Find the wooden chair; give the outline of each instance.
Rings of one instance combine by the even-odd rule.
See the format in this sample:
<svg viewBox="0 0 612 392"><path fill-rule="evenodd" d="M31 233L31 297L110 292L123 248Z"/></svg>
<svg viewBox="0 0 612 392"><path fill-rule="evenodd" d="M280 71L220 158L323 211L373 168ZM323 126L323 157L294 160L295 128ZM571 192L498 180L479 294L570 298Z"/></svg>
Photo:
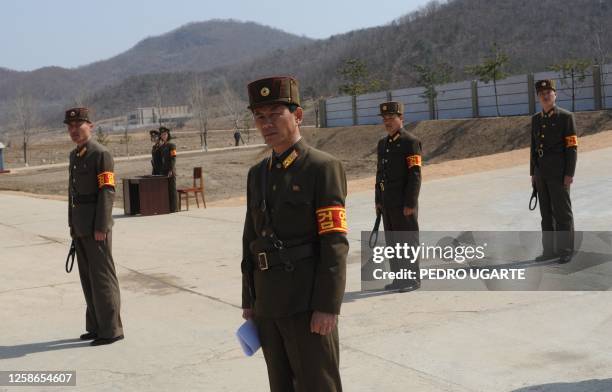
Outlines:
<svg viewBox="0 0 612 392"><path fill-rule="evenodd" d="M193 193L196 201L197 207L200 208L198 198L198 194L201 196L204 208L206 208L204 193L204 182L202 172L202 167L194 167L193 172L193 188L186 188L178 189L177 191L179 195L179 212L182 208L181 207L183 195L185 196L186 208L189 211L189 194ZM199 180L199 185L196 184Z"/></svg>

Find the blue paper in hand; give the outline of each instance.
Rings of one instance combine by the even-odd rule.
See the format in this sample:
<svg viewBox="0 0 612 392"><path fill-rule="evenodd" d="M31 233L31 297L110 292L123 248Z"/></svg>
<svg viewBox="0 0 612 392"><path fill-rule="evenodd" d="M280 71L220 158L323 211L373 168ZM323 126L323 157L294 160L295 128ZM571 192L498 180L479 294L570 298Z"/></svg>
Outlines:
<svg viewBox="0 0 612 392"><path fill-rule="evenodd" d="M237 330L236 335L245 355L252 356L261 346L258 335L257 328L254 322L250 319L242 324Z"/></svg>

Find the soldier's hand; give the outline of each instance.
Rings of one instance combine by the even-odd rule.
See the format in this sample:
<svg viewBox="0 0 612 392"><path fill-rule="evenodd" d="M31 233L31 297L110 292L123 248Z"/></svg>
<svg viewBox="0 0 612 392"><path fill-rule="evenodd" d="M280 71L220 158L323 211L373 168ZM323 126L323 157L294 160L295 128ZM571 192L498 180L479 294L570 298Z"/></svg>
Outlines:
<svg viewBox="0 0 612 392"><path fill-rule="evenodd" d="M414 208L405 207L404 206L403 211L404 216L408 216L413 215L416 211L416 209Z"/></svg>
<svg viewBox="0 0 612 392"><path fill-rule="evenodd" d="M96 241L105 241L107 236L106 232L96 231L94 233L94 237Z"/></svg>
<svg viewBox="0 0 612 392"><path fill-rule="evenodd" d="M567 188L571 187L570 186L573 182L573 177L569 176L564 176L564 186Z"/></svg>
<svg viewBox="0 0 612 392"><path fill-rule="evenodd" d="M330 333L334 330L337 322L337 315L335 314L319 312L320 311L314 311L311 318L311 323L310 328L312 333L317 333L321 335L326 335Z"/></svg>
<svg viewBox="0 0 612 392"><path fill-rule="evenodd" d="M253 319L254 313L252 309L250 308L243 308L242 318L246 320Z"/></svg>
<svg viewBox="0 0 612 392"><path fill-rule="evenodd" d="M376 203L375 206L375 210L378 214L379 211L382 211L382 205L378 203Z"/></svg>
<svg viewBox="0 0 612 392"><path fill-rule="evenodd" d="M535 184L536 180L535 181L535 176L533 175L531 175L531 181L532 185Z"/></svg>

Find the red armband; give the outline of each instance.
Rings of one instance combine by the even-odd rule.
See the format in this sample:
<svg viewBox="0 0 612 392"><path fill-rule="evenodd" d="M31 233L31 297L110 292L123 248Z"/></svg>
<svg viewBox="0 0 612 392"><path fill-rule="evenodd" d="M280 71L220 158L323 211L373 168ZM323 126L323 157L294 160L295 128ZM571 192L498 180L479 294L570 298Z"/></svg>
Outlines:
<svg viewBox="0 0 612 392"><path fill-rule="evenodd" d="M318 231L319 235L332 232L348 233L346 218L346 211L344 206L329 206L317 209L316 212Z"/></svg>

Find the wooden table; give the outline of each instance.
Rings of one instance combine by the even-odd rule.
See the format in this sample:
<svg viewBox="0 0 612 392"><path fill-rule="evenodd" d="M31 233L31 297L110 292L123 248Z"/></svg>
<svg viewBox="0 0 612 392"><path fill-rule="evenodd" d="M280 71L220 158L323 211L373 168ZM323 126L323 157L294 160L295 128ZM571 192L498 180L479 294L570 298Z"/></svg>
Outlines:
<svg viewBox="0 0 612 392"><path fill-rule="evenodd" d="M148 175L122 179L123 181L124 211L126 215L134 215L138 214L145 215L149 215L166 214L170 213L169 202L168 177L155 175Z"/></svg>

